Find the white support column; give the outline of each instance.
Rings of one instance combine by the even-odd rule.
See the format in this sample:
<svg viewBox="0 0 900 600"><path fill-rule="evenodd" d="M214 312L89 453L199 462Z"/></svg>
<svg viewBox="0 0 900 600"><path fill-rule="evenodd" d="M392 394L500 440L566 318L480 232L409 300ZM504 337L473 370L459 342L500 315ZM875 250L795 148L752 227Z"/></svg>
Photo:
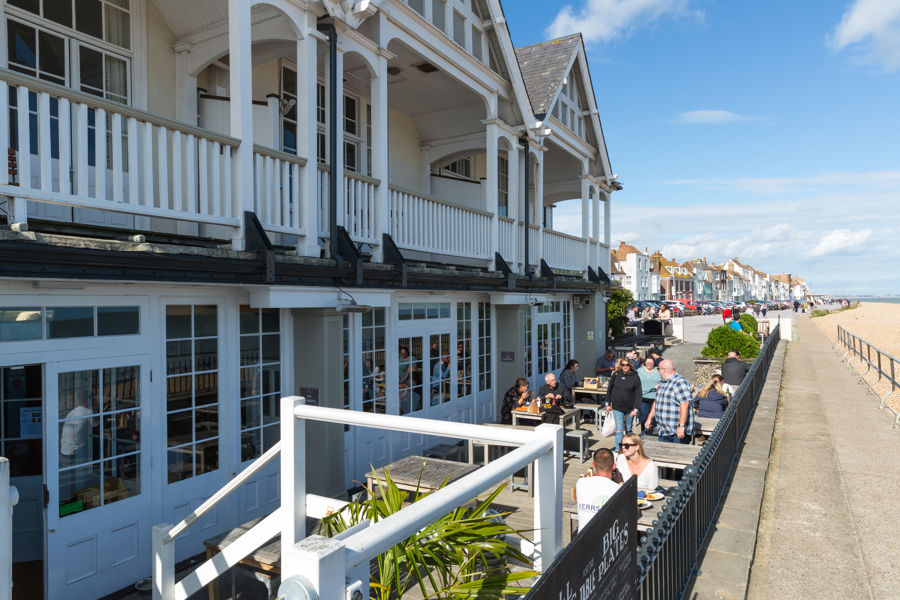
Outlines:
<svg viewBox="0 0 900 600"><path fill-rule="evenodd" d="M344 156L344 114L343 51L340 41L342 32L338 29L338 46L336 54L336 63L337 79L334 83L336 88L337 106L328 108L336 112L337 126L337 139L329 142L336 144L337 152L337 165L330 165L335 170L336 175L333 180L336 188L337 206L336 223L340 226L348 226L345 222L345 207ZM333 83L327 80L326 87L326 99L329 98L328 88ZM327 79L330 67L326 67L326 79Z"/></svg>
<svg viewBox="0 0 900 600"><path fill-rule="evenodd" d="M595 251L592 257L591 263L595 268L599 263L601 249L599 245L600 241L599 228L599 212L600 208L599 189L596 185L591 185L592 207L592 235L595 246Z"/></svg>
<svg viewBox="0 0 900 600"><path fill-rule="evenodd" d="M420 146L420 166L422 174L422 187L424 195L431 195L431 146L424 144Z"/></svg>
<svg viewBox="0 0 900 600"><path fill-rule="evenodd" d="M375 229L376 245L373 249L373 260L379 262L383 260L382 234L391 233L390 212L389 173L388 118L387 57L383 53L377 57L377 71L376 76L371 82L372 153L372 175L381 182L375 191Z"/></svg>
<svg viewBox="0 0 900 600"><path fill-rule="evenodd" d="M283 555L281 576L283 588L293 587L298 591L314 591L320 600L346 598L346 551L343 542L335 539L314 535L287 548ZM307 596L300 594L294 596L283 596L301 598Z"/></svg>
<svg viewBox="0 0 900 600"><path fill-rule="evenodd" d="M173 525L169 523L157 524L152 529L152 555L153 559L152 570L152 600L172 600L174 596L175 576L175 554L174 541L166 542L166 538Z"/></svg>
<svg viewBox="0 0 900 600"><path fill-rule="evenodd" d="M507 216L514 221L512 225L512 255L508 257L509 267L516 272L516 263L519 259L518 244L520 238L519 233L518 226L520 198L519 194L521 170L520 169L521 153L518 148L517 139L508 140L510 144L510 149L508 153L508 189Z"/></svg>
<svg viewBox="0 0 900 600"><path fill-rule="evenodd" d="M499 226L498 203L498 144L499 128L496 123L489 123L486 127L486 169L487 203L486 210L492 214L491 224L489 269L494 271L494 257L499 248Z"/></svg>
<svg viewBox="0 0 900 600"><path fill-rule="evenodd" d="M582 236L585 241L585 277L587 272L587 266L591 265L592 251L592 243L590 229L591 224L590 220L591 216L590 195L590 182L587 175L583 175L581 179L582 218ZM585 163L583 167L587 174L587 164Z"/></svg>
<svg viewBox="0 0 900 600"><path fill-rule="evenodd" d="M307 158L307 164L300 169L300 197L301 225L307 232L305 238L299 241L297 252L300 256L320 257L320 249L318 244L319 228L318 167L318 155L317 95L318 91L317 70L318 34L313 34L316 28L315 17L307 16L308 21L305 36L297 41L297 80L298 90L296 106L298 121L297 155Z"/></svg>
<svg viewBox="0 0 900 600"><path fill-rule="evenodd" d="M536 434L549 438L553 445L552 451L538 458L535 465L534 476L535 493L534 498L534 555L535 569L541 571L551 564L562 548L562 536L563 440L563 428L558 425L542 424L535 429Z"/></svg>
<svg viewBox="0 0 900 600"><path fill-rule="evenodd" d="M197 125L198 116L197 111L198 102L197 89L197 77L190 75L190 56L194 45L189 42L183 41L175 44L174 49L176 53L175 70L175 103L176 119L192 125Z"/></svg>
<svg viewBox="0 0 900 600"><path fill-rule="evenodd" d="M532 260L536 266L538 275L540 270L540 259L544 258L543 247L543 225L544 217L543 213L544 207L543 200L544 182L543 171L544 155L543 150L539 150L537 156L537 165L536 174L534 178L534 193L535 221L538 226L538 232L536 246L533 250L534 254Z"/></svg>
<svg viewBox="0 0 900 600"><path fill-rule="evenodd" d="M232 190L233 214L240 221L232 237L232 249L243 250L245 245L243 224L245 211L253 211L253 172L252 68L251 45L251 10L250 3L243 0L228 0L228 17L230 72L230 135L241 142L234 152L234 163L232 169Z"/></svg>
<svg viewBox="0 0 900 600"><path fill-rule="evenodd" d="M611 199L609 193L603 193L604 211L604 242L608 247L611 246Z"/></svg>
<svg viewBox="0 0 900 600"><path fill-rule="evenodd" d="M303 397L291 396L282 398L280 402L280 429L282 449L280 455L282 528L281 537L281 548L289 548L306 537L306 516L305 421L294 416L294 407L304 403Z"/></svg>

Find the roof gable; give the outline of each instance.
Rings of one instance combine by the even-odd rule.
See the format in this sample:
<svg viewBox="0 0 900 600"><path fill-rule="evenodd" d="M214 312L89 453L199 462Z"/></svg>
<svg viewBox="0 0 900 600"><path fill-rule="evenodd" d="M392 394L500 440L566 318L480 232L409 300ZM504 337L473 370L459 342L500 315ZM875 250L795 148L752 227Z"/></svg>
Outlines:
<svg viewBox="0 0 900 600"><path fill-rule="evenodd" d="M581 46L581 34L572 35L519 48L515 51L533 113L538 119L542 119L549 113L561 87L570 70L576 54Z"/></svg>

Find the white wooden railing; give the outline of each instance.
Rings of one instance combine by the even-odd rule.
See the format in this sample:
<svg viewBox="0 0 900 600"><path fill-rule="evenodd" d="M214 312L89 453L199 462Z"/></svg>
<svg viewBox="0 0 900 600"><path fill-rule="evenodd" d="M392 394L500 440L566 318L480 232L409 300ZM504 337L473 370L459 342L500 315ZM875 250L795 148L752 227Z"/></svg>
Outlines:
<svg viewBox="0 0 900 600"><path fill-rule="evenodd" d="M390 186L390 233L399 248L480 259L491 259L491 225L492 215L488 212L456 206L415 192Z"/></svg>
<svg viewBox="0 0 900 600"><path fill-rule="evenodd" d="M18 502L19 496L16 486L9 486L10 474L8 458L0 457L0 600L12 600L12 540L13 536L12 521L13 508Z"/></svg>
<svg viewBox="0 0 900 600"><path fill-rule="evenodd" d="M169 120L113 102L4 70L0 76L0 145L10 139L9 109L15 110L15 138L11 143L16 152L17 181L11 181L7 169L0 169L0 194L15 198L16 221L26 219L24 199L70 206L233 226L239 226L241 216L231 193L232 159L238 140ZM29 105L35 99L36 111L19 110ZM12 104L8 89L14 89Z"/></svg>
<svg viewBox="0 0 900 600"><path fill-rule="evenodd" d="M499 217L499 230L498 251L507 263L514 263L516 260L517 234L519 230L514 220L503 216Z"/></svg>
<svg viewBox="0 0 900 600"><path fill-rule="evenodd" d="M421 528L501 482L527 465L534 463L534 543L522 543L521 550L533 557L537 569L550 564L562 548L562 469L563 429L558 425L543 424L530 431L304 405L302 397L285 397L280 400L281 440L177 525L163 524L153 527L153 600L185 600L281 532L281 580L293 579L293 583L316 593L315 597L326 599L352 597L347 593L351 588L369 592L369 561ZM327 422L519 446L516 450L439 490L397 513L376 523L364 522L335 538L306 537L306 517L321 518L347 503L306 493L306 421ZM175 581L174 539L277 456L281 457L281 506L234 541L221 553L203 563L180 581Z"/></svg>
<svg viewBox="0 0 900 600"><path fill-rule="evenodd" d="M346 171L344 175L344 217L345 227L352 240L373 243L381 243L376 237L375 227L376 209L375 204L376 190L380 182L374 179Z"/></svg>
<svg viewBox="0 0 900 600"><path fill-rule="evenodd" d="M586 270L586 243L584 239L549 229L544 229L542 241L543 260L552 268L582 272Z"/></svg>
<svg viewBox="0 0 900 600"><path fill-rule="evenodd" d="M303 220L300 171L305 168L307 159L255 145L254 150L254 210L260 222L266 230L298 235L306 235L306 225Z"/></svg>

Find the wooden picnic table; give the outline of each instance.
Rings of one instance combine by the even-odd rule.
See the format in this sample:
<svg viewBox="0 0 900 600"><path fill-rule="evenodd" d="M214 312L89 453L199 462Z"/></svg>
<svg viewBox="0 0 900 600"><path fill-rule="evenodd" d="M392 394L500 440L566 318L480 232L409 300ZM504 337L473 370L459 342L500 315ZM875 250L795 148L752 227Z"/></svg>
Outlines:
<svg viewBox="0 0 900 600"><path fill-rule="evenodd" d="M642 533L650 529L653 521L658 519L658 514L666 501L665 497L656 501L651 501L651 508L644 509L639 512L637 525L638 531ZM564 513L569 515L570 531L570 537L574 537L578 527L578 517L577 504L569 502L564 505ZM677 482L673 480L660 479L659 483L662 487L667 488L676 486Z"/></svg>
<svg viewBox="0 0 900 600"><path fill-rule="evenodd" d="M584 403L574 403L575 408L582 412L593 412L595 416L594 421L596 433L597 431L598 435L600 431L602 418L611 418L610 413L607 413L603 404Z"/></svg>
<svg viewBox="0 0 900 600"><path fill-rule="evenodd" d="M589 395L598 403L602 403L605 399L607 392L607 385L603 385L597 388L587 388L580 386L572 387L571 390L574 399L581 395Z"/></svg>
<svg viewBox="0 0 900 600"><path fill-rule="evenodd" d="M542 408L541 412L535 413L517 409L511 411L513 425L521 425L521 421L535 421L539 423L543 420L544 411ZM560 422L565 428L565 424L570 418L573 422L572 429L578 429L580 424L580 418L581 410L574 408L569 409L564 409L560 417Z"/></svg>
<svg viewBox="0 0 900 600"><path fill-rule="evenodd" d="M643 444L646 455L654 461L658 466L682 469L691 464L700 451L702 446L687 444L662 442L649 438L644 438Z"/></svg>
<svg viewBox="0 0 900 600"><path fill-rule="evenodd" d="M417 456L408 456L367 474L367 487L375 490L376 480L385 483L384 472L389 471L390 478L400 490L429 492L439 489L445 481L449 484L475 471L478 467L474 465L455 461Z"/></svg>
<svg viewBox="0 0 900 600"><path fill-rule="evenodd" d="M715 428L718 424L720 419L716 418L702 417L694 416L694 422L700 426L700 433L707 436L711 435Z"/></svg>
<svg viewBox="0 0 900 600"><path fill-rule="evenodd" d="M266 544L259 548L243 559L236 565L249 572L266 586L269 599L274 599L280 580L280 562L281 552L280 537L276 536ZM261 517L238 526L226 533L203 541L206 550L206 558L210 559L219 553L261 521ZM209 600L219 600L219 594L218 579L214 579L208 586Z"/></svg>

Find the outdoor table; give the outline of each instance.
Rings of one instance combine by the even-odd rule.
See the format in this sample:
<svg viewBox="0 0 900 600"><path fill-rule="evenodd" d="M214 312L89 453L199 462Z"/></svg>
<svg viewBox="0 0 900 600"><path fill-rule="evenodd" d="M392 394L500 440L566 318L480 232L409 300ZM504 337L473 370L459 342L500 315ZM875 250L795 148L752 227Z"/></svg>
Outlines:
<svg viewBox="0 0 900 600"><path fill-rule="evenodd" d="M607 392L607 385L603 385L596 389L578 386L570 388L574 399L581 395L588 395L592 397L592 399L598 403L602 403L605 399Z"/></svg>
<svg viewBox="0 0 900 600"><path fill-rule="evenodd" d="M274 599L280 580L281 573L280 568L280 538L277 536L240 561L237 566L247 571L266 586L268 592L267 598ZM209 559L221 552L259 522L263 518L257 518L232 529L227 533L208 539L203 542L206 549L206 557ZM208 586L209 600L219 600L219 594L218 579L214 579ZM231 569L232 583L232 591L234 588L234 569Z"/></svg>
<svg viewBox="0 0 900 600"><path fill-rule="evenodd" d="M653 507L639 511L637 524L637 528L640 533L645 532L651 528L654 520L658 520L658 514L662 509L668 497L655 501L650 501ZM570 531L570 537L574 537L577 531L578 525L578 519L577 504L573 503L568 503L564 505L564 513L569 515ZM665 488L673 487L677 485L677 481L660 479L660 485Z"/></svg>
<svg viewBox="0 0 900 600"><path fill-rule="evenodd" d="M475 471L478 467L474 465L460 462L419 456L408 456L372 472L367 473L367 487L375 490L376 480L385 485L384 471L389 471L390 478L400 490L429 492L439 489L444 482L451 483Z"/></svg>
<svg viewBox="0 0 900 600"><path fill-rule="evenodd" d="M537 413L533 413L522 410L516 409L511 411L513 425L520 425L520 421L535 421L539 423L543 421L543 415L545 411L543 409ZM580 410L575 407L570 409L563 409L563 413L560 416L560 422L564 427L567 420L572 419L573 424L572 429L577 429L580 424Z"/></svg>
<svg viewBox="0 0 900 600"><path fill-rule="evenodd" d="M474 464L474 451L475 445L479 445L483 446L483 456L484 466L489 463L490 447L502 447L507 448L515 445L507 442L498 442L486 440L474 439L468 439L468 450L469 464ZM525 481L521 483L515 481L515 474L511 475L509 481L509 491L522 488L533 495L533 491L531 487L531 482L533 478L533 463L529 463L526 468ZM482 425L494 427L512 428L523 430L533 431L534 427L527 425L517 425L490 423L483 423Z"/></svg>
<svg viewBox="0 0 900 600"><path fill-rule="evenodd" d="M651 438L645 438L643 441L644 450L647 456L653 460L658 466L682 469L691 464L702 448L696 445L664 442L660 442Z"/></svg>
<svg viewBox="0 0 900 600"><path fill-rule="evenodd" d="M607 418L608 414L603 404L583 403L574 403L575 408L581 411L593 412L595 415L594 421L596 430L599 435L601 427L601 418Z"/></svg>

